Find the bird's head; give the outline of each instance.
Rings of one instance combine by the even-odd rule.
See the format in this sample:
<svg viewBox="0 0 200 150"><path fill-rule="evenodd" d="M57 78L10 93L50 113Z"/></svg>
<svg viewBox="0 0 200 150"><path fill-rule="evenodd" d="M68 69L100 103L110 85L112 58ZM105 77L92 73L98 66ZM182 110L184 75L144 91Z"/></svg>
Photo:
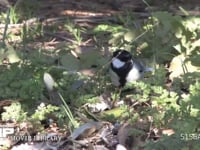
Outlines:
<svg viewBox="0 0 200 150"><path fill-rule="evenodd" d="M113 51L112 62L114 68L119 68L123 67L126 63L131 61L132 60L132 56L128 51L124 50L118 50L114 52Z"/></svg>
<svg viewBox="0 0 200 150"><path fill-rule="evenodd" d="M131 53L125 50L118 50L114 52L113 53L113 58L116 58L123 62L126 62L131 60L132 59L132 55L130 54Z"/></svg>

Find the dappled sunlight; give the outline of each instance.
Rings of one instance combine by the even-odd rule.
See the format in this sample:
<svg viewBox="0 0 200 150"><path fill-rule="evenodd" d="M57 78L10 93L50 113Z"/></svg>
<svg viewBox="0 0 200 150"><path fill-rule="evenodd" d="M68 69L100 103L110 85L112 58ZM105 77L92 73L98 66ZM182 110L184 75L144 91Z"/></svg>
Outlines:
<svg viewBox="0 0 200 150"><path fill-rule="evenodd" d="M183 150L190 149L198 150L200 146L199 127L200 103L199 99L200 75L200 57L199 53L200 43L200 34L199 5L199 0L183 1L116 0L62 0L58 1L52 0L35 1L29 0L9 1L0 2L0 107L0 123L1 131L0 149L57 149L61 150L70 149L114 149L118 150L141 149L149 150L156 149L163 149L170 150L175 148Z"/></svg>

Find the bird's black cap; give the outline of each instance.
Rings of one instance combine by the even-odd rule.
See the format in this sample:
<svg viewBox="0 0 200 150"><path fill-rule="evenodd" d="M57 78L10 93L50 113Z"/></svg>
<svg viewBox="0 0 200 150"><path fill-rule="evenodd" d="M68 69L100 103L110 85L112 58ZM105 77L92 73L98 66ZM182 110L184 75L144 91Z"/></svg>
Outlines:
<svg viewBox="0 0 200 150"><path fill-rule="evenodd" d="M125 50L115 50L117 51L113 52L113 57L115 57L124 62L126 62L132 59L132 55L130 54L131 53Z"/></svg>

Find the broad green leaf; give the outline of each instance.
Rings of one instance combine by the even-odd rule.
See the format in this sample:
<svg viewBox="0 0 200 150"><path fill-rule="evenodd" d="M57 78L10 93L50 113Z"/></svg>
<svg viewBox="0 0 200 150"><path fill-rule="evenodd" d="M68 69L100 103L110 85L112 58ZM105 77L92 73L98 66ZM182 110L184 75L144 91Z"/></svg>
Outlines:
<svg viewBox="0 0 200 150"><path fill-rule="evenodd" d="M188 59L191 61L192 65L197 66L199 66L200 68L200 54L198 55L193 55Z"/></svg>
<svg viewBox="0 0 200 150"><path fill-rule="evenodd" d="M169 71L170 73L171 71L170 78L171 79L173 79L175 77L180 77L178 76L185 74L183 73L198 71L199 69L199 68L192 65L190 61L184 61L186 60L185 56L181 54L182 55L179 55L173 58L170 64Z"/></svg>
<svg viewBox="0 0 200 150"><path fill-rule="evenodd" d="M129 30L125 33L124 37L125 41L130 42L134 40L136 36L134 31L133 30Z"/></svg>
<svg viewBox="0 0 200 150"><path fill-rule="evenodd" d="M14 63L20 61L20 59L18 55L17 54L17 53L12 46L7 45L8 49L8 51L6 51L7 58L8 58L10 63Z"/></svg>
<svg viewBox="0 0 200 150"><path fill-rule="evenodd" d="M196 17L192 17L188 19L183 22L184 27L188 29L190 32L194 32L198 29L200 29L200 18Z"/></svg>
<svg viewBox="0 0 200 150"><path fill-rule="evenodd" d="M78 59L76 58L71 54L66 54L61 57L61 62L64 67L69 71L75 71L79 69L79 67L80 63Z"/></svg>
<svg viewBox="0 0 200 150"><path fill-rule="evenodd" d="M20 61L21 60L18 55L16 51L15 51L13 47L7 44L6 47L7 51L4 50L6 49L1 49L0 56L0 65L2 63L3 59L7 58L8 59L10 63L15 63Z"/></svg>
<svg viewBox="0 0 200 150"><path fill-rule="evenodd" d="M80 67L84 69L87 68L91 68L92 65L96 65L96 66L100 67L106 63L107 61L107 59L105 57L101 56L100 52L95 50L92 51L84 53L83 52L80 56Z"/></svg>

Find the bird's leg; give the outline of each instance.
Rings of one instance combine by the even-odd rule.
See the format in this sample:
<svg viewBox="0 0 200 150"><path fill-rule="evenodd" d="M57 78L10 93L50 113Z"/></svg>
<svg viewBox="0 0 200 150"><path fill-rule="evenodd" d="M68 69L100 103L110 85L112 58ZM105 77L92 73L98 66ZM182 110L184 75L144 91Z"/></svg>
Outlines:
<svg viewBox="0 0 200 150"><path fill-rule="evenodd" d="M119 99L121 96L122 91L122 87L119 87L118 90L119 97L118 95Z"/></svg>
<svg viewBox="0 0 200 150"><path fill-rule="evenodd" d="M111 108L112 106L112 108L116 106L116 103L117 101L121 96L122 87L118 87L115 91L114 97L112 103Z"/></svg>

